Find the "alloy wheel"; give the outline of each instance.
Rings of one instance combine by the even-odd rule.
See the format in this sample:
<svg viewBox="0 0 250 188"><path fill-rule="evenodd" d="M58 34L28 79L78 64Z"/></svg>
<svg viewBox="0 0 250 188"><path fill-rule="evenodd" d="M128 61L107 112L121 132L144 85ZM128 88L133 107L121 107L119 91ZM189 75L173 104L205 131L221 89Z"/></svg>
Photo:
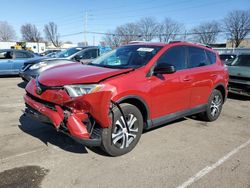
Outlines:
<svg viewBox="0 0 250 188"><path fill-rule="evenodd" d="M211 110L211 115L214 117L218 115L216 114L219 114L221 107L222 103L222 99L220 95L215 95L212 101L211 102L210 108Z"/></svg>
<svg viewBox="0 0 250 188"><path fill-rule="evenodd" d="M112 134L112 143L118 148L123 149L129 147L129 145L133 142L136 137L139 130L138 128L137 121L137 117L132 114L128 114L127 116L126 114L125 120L124 120L123 116L119 116L121 117L115 122L114 128ZM126 120L128 127L126 127L125 121Z"/></svg>

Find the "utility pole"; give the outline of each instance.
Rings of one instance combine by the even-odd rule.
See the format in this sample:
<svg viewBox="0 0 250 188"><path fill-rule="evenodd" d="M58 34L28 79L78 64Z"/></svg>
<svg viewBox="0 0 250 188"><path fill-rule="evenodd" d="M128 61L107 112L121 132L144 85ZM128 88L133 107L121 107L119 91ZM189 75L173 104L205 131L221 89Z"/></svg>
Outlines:
<svg viewBox="0 0 250 188"><path fill-rule="evenodd" d="M184 41L188 40L187 39L187 30L185 30L184 37Z"/></svg>
<svg viewBox="0 0 250 188"><path fill-rule="evenodd" d="M87 23L88 17L88 13L85 9L84 18L84 45L87 46Z"/></svg>
<svg viewBox="0 0 250 188"><path fill-rule="evenodd" d="M93 46L95 46L95 34L93 37Z"/></svg>

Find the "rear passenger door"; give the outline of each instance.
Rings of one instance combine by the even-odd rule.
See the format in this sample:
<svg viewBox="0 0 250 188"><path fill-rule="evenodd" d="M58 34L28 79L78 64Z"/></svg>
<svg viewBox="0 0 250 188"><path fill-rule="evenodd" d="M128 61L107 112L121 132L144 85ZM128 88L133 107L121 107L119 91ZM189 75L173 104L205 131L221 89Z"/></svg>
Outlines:
<svg viewBox="0 0 250 188"><path fill-rule="evenodd" d="M214 53L202 48L189 46L188 49L188 67L190 71L190 76L192 79L192 86L191 93L190 108L195 107L204 104L206 104L210 95L211 89L213 87L215 80L217 76L217 72L215 68L216 56Z"/></svg>

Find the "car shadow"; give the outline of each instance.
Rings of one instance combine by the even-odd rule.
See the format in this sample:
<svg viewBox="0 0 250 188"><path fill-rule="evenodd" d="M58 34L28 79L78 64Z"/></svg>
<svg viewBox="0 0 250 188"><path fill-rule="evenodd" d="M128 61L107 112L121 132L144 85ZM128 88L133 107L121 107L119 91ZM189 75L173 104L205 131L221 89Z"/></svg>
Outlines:
<svg viewBox="0 0 250 188"><path fill-rule="evenodd" d="M55 131L55 130L52 125L45 124L31 119L24 115L22 115L19 119L20 124L19 127L22 131L30 135L39 139L46 145L49 143L58 147L66 151L76 153L88 153L86 149L82 144L78 143L68 136L60 132Z"/></svg>
<svg viewBox="0 0 250 188"><path fill-rule="evenodd" d="M24 89L26 86L28 82L23 81L19 83L16 85L20 88Z"/></svg>
<svg viewBox="0 0 250 188"><path fill-rule="evenodd" d="M230 93L228 93L228 98L231 99L245 101L250 101L250 97L238 94Z"/></svg>

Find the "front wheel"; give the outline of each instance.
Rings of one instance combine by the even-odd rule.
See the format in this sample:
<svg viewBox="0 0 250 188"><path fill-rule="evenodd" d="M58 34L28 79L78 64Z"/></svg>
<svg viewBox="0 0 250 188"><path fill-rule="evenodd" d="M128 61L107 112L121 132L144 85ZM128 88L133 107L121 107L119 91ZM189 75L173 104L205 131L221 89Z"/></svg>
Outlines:
<svg viewBox="0 0 250 188"><path fill-rule="evenodd" d="M211 122L216 120L219 116L221 112L223 103L223 98L222 94L219 90L215 89L210 96L209 101L208 100L206 111L200 114L200 117L206 121L207 121Z"/></svg>
<svg viewBox="0 0 250 188"><path fill-rule="evenodd" d="M125 119L118 108L116 106L112 111L112 115L113 122L111 127L102 130L102 143L104 151L108 153L109 155L114 156L119 156L125 154L129 152L135 147L139 140L141 136L143 128L143 118L141 113L138 108L133 105L126 103L122 103L124 104L120 104L120 106L122 110L125 117ZM127 126L125 122L125 120L127 122Z"/></svg>

